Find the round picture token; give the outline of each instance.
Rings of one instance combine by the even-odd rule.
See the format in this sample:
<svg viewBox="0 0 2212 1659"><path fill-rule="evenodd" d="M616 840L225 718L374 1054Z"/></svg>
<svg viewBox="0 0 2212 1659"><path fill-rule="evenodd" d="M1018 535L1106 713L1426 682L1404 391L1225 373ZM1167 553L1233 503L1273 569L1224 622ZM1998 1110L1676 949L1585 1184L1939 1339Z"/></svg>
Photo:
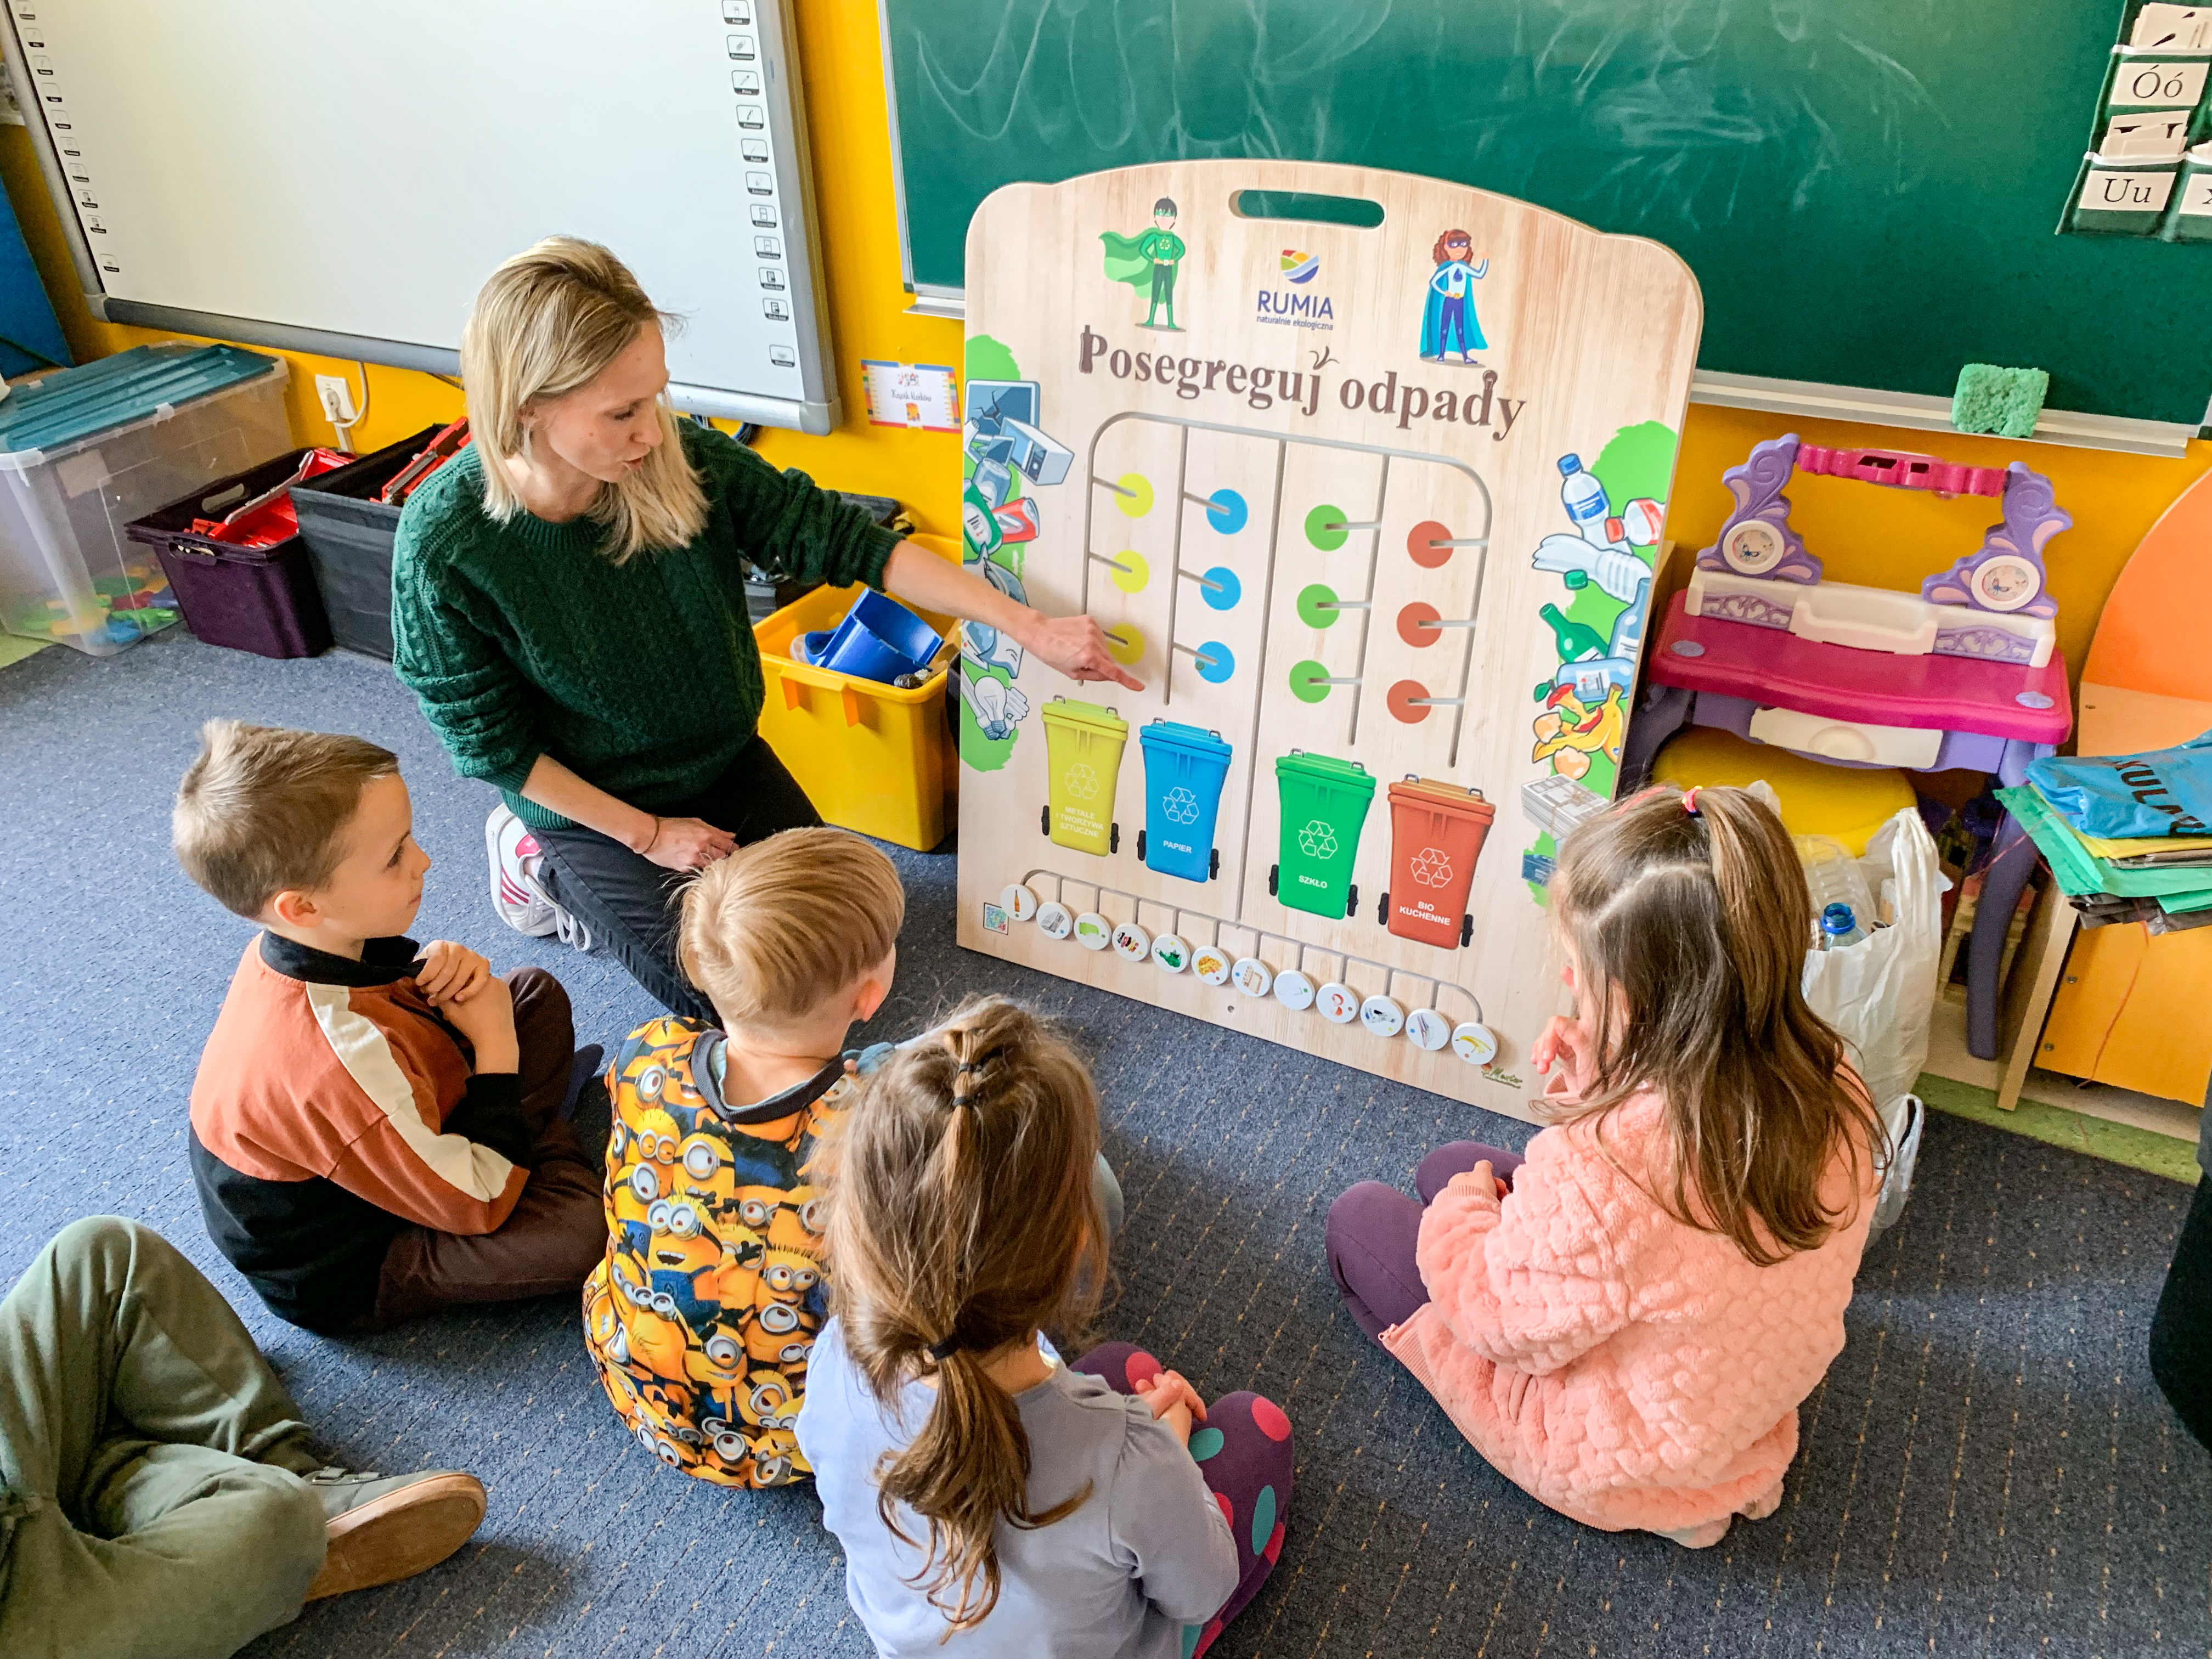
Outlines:
<svg viewBox="0 0 2212 1659"><path fill-rule="evenodd" d="M1230 978L1232 963L1228 955L1216 945L1200 946L1193 955L1191 965L1194 975L1206 984L1216 986L1226 984Z"/></svg>
<svg viewBox="0 0 2212 1659"><path fill-rule="evenodd" d="M1255 999L1267 996L1273 982L1273 975L1266 963L1256 957L1247 957L1237 960L1231 969L1231 981L1242 994Z"/></svg>
<svg viewBox="0 0 2212 1659"><path fill-rule="evenodd" d="M1207 499L1207 518L1210 526L1220 534L1233 535L1243 529L1249 520L1249 507L1244 497L1236 489L1225 487L1216 490Z"/></svg>
<svg viewBox="0 0 2212 1659"><path fill-rule="evenodd" d="M1292 695L1303 702L1314 703L1325 700L1330 695L1330 672L1327 666L1316 660L1308 659L1294 664L1289 672L1289 686Z"/></svg>
<svg viewBox="0 0 2212 1659"><path fill-rule="evenodd" d="M1154 501L1154 492L1151 483L1142 475L1133 471L1122 474L1115 482L1117 487L1115 492L1118 506L1123 514L1133 518L1143 517L1150 511Z"/></svg>
<svg viewBox="0 0 2212 1659"><path fill-rule="evenodd" d="M1208 641L1200 645L1195 653L1196 665L1200 677L1210 684L1221 684L1231 678L1236 670L1233 653L1225 643L1217 641Z"/></svg>
<svg viewBox="0 0 2212 1659"><path fill-rule="evenodd" d="M1495 1058L1498 1049L1497 1040L1486 1026L1478 1022L1469 1021L1456 1025L1451 1035L1451 1045L1454 1052L1468 1063L1479 1066L1486 1065Z"/></svg>
<svg viewBox="0 0 2212 1659"><path fill-rule="evenodd" d="M1315 982L1300 969L1286 969L1275 977L1273 992L1279 1003L1294 1011L1302 1011L1312 1006L1316 994Z"/></svg>
<svg viewBox="0 0 2212 1659"><path fill-rule="evenodd" d="M1145 650L1145 636L1133 623L1123 622L1105 631L1109 654L1125 666L1133 666L1141 659Z"/></svg>
<svg viewBox="0 0 2212 1659"><path fill-rule="evenodd" d="M1407 540L1407 550L1409 557L1422 568L1438 568L1449 562L1454 550L1451 543L1454 535L1449 527L1438 521L1428 520L1417 525L1409 532Z"/></svg>
<svg viewBox="0 0 2212 1659"><path fill-rule="evenodd" d="M1449 1023L1435 1009L1425 1007L1411 1011L1405 1018L1405 1035L1419 1048L1431 1052L1442 1049L1449 1039L1450 1029Z"/></svg>
<svg viewBox="0 0 2212 1659"><path fill-rule="evenodd" d="M1039 901L1034 890L1020 882L1008 884L1002 893L1000 903L1014 921L1025 922L1033 920L1038 913Z"/></svg>
<svg viewBox="0 0 2212 1659"><path fill-rule="evenodd" d="M1400 611L1396 624L1398 635L1405 643L1416 648L1423 648L1437 644L1442 638L1444 631L1437 627L1441 614L1435 607L1424 602L1416 601L1407 605Z"/></svg>
<svg viewBox="0 0 2212 1659"><path fill-rule="evenodd" d="M1389 996L1379 994L1370 997L1360 1006L1359 1017L1365 1028L1378 1036L1389 1037L1396 1036L1405 1026L1405 1012L1401 1006Z"/></svg>
<svg viewBox="0 0 2212 1659"><path fill-rule="evenodd" d="M1418 680L1405 679L1393 684L1386 695L1386 706L1394 718L1404 724L1417 724L1427 718L1432 707L1428 688Z"/></svg>
<svg viewBox="0 0 2212 1659"><path fill-rule="evenodd" d="M1744 574L1760 575L1771 570L1781 562L1786 550L1783 533L1772 525L1754 518L1736 524L1723 538L1719 550L1728 568Z"/></svg>
<svg viewBox="0 0 2212 1659"><path fill-rule="evenodd" d="M1975 601L1985 609L2000 613L2013 612L2031 603L2042 589L2041 575L2032 561L2015 554L2006 554L1986 559L1975 569L1968 583Z"/></svg>
<svg viewBox="0 0 2212 1659"><path fill-rule="evenodd" d="M1306 516L1304 526L1306 536L1311 545L1320 551L1333 551L1343 546L1346 539L1348 515L1340 508L1330 504L1323 504L1314 507Z"/></svg>
<svg viewBox="0 0 2212 1659"><path fill-rule="evenodd" d="M1133 593L1142 591L1149 581L1149 563L1142 555L1133 550L1124 550L1115 556L1109 578L1114 586L1124 592Z"/></svg>
<svg viewBox="0 0 2212 1659"><path fill-rule="evenodd" d="M1301 589L1295 599L1295 611L1304 626L1317 629L1332 627L1340 616L1337 593L1325 583L1313 583Z"/></svg>
<svg viewBox="0 0 2212 1659"><path fill-rule="evenodd" d="M1176 935L1170 933L1158 936L1152 941L1151 956L1155 963L1169 974L1180 974L1190 963L1191 950L1186 940Z"/></svg>
<svg viewBox="0 0 2212 1659"><path fill-rule="evenodd" d="M1074 936L1078 943L1085 948L1095 951L1104 950L1112 939L1115 927L1109 921L1096 912L1085 912L1076 917L1074 924Z"/></svg>
<svg viewBox="0 0 2212 1659"><path fill-rule="evenodd" d="M1119 923L1112 930L1111 942L1117 954L1129 961L1141 962L1146 959L1152 946L1152 938L1141 926L1133 921Z"/></svg>
<svg viewBox="0 0 2212 1659"><path fill-rule="evenodd" d="M1340 982L1331 981L1322 985L1316 993L1316 1006L1325 1019L1334 1024L1347 1024L1358 1016L1361 1004L1357 993Z"/></svg>
<svg viewBox="0 0 2212 1659"><path fill-rule="evenodd" d="M1241 580L1234 571L1224 566L1217 565L1206 571L1200 590L1203 603L1214 611L1232 610L1241 599Z"/></svg>
<svg viewBox="0 0 2212 1659"><path fill-rule="evenodd" d="M1047 901L1039 905L1036 917L1036 924L1042 933L1057 940L1064 940L1073 932L1075 922L1073 913L1064 904L1057 901Z"/></svg>

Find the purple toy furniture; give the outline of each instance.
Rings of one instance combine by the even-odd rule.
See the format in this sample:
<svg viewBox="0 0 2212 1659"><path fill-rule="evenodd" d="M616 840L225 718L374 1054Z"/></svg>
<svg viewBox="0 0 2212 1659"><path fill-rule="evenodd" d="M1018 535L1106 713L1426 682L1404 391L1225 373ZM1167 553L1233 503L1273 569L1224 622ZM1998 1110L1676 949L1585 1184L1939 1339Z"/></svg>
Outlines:
<svg viewBox="0 0 2212 1659"><path fill-rule="evenodd" d="M2067 677L2052 626L2057 607L2045 590L2043 549L2072 520L2055 505L2048 481L2019 462L2001 471L1881 450L1819 450L1789 435L1757 445L1747 462L1723 475L1737 503L1713 545L1700 552L1689 590L1672 599L1647 665L1647 691L1625 738L1623 787L1639 785L1662 744L1686 724L1713 726L1835 764L1990 771L2008 786L2024 782L2027 765L2066 739L2072 724ZM1909 594L1822 581L1820 563L1790 526L1784 484L1800 470L1933 492L2000 495L2003 515L1975 550ZM1969 947L1968 1048L1978 1058L1996 1058L1999 966L2007 927L2035 860L2022 829L2008 814L2001 824Z"/></svg>

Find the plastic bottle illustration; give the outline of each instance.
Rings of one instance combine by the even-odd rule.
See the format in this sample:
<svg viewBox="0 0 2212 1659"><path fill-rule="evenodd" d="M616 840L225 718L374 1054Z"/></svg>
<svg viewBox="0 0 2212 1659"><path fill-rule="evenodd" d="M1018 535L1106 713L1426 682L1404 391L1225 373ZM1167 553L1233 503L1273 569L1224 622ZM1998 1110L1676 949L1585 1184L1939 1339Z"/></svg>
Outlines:
<svg viewBox="0 0 2212 1659"><path fill-rule="evenodd" d="M1560 457L1557 465L1563 477L1562 501L1568 518L1583 538L1601 547L1607 545L1606 525L1613 512L1602 484L1592 475L1584 471L1579 455L1571 453Z"/></svg>
<svg viewBox="0 0 2212 1659"><path fill-rule="evenodd" d="M1615 621L1613 629L1609 655L1632 664L1638 658L1641 649L1641 640L1649 580L1648 576L1638 586L1635 595L1626 603L1627 607Z"/></svg>
<svg viewBox="0 0 2212 1659"><path fill-rule="evenodd" d="M1842 902L1833 902L1826 907L1821 916L1822 949L1838 949L1858 943L1867 937L1865 931L1859 924L1850 906Z"/></svg>
<svg viewBox="0 0 2212 1659"><path fill-rule="evenodd" d="M1531 556L1534 569L1560 574L1569 590L1577 592L1594 580L1608 596L1625 604L1634 601L1640 587L1650 580L1652 568L1626 545L1613 546L1562 533L1545 537Z"/></svg>

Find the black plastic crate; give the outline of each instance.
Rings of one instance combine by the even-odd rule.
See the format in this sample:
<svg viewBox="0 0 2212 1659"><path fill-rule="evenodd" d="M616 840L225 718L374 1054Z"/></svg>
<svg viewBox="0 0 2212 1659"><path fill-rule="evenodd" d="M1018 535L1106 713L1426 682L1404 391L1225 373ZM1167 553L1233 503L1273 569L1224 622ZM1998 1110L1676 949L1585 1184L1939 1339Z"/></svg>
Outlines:
<svg viewBox="0 0 2212 1659"><path fill-rule="evenodd" d="M341 647L389 662L394 653L390 619L392 551L402 507L374 499L443 428L434 425L293 489L301 532L322 596L332 641Z"/></svg>

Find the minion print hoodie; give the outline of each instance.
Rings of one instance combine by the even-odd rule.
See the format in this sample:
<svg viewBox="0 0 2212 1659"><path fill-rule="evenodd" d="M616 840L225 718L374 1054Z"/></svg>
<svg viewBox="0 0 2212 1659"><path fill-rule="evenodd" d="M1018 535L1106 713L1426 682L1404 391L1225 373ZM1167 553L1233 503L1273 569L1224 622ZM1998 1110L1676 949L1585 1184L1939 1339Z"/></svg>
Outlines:
<svg viewBox="0 0 2212 1659"><path fill-rule="evenodd" d="M333 1334L355 1328L374 1311L384 1257L394 1236L410 1224L464 1236L491 1233L508 1218L526 1182L531 1144L516 1074L473 1075L470 1047L416 990L416 945L404 937L369 940L359 963L264 933L245 951L201 1061L191 1094L190 1152L204 1217L212 1240L276 1316L308 1329Z"/></svg>
<svg viewBox="0 0 2212 1659"><path fill-rule="evenodd" d="M606 1075L614 1121L606 1155L607 1254L583 1289L586 1340L611 1403L627 1431L669 1466L715 1484L742 1487L780 1486L811 1476L794 1432L814 1340L826 1317L822 1203L813 1162L820 1139L849 1106L856 1087L842 1059L830 1060L815 1077L763 1102L735 1104L723 1098L717 1075L725 1035L691 1020L653 1021L629 1036Z"/></svg>

